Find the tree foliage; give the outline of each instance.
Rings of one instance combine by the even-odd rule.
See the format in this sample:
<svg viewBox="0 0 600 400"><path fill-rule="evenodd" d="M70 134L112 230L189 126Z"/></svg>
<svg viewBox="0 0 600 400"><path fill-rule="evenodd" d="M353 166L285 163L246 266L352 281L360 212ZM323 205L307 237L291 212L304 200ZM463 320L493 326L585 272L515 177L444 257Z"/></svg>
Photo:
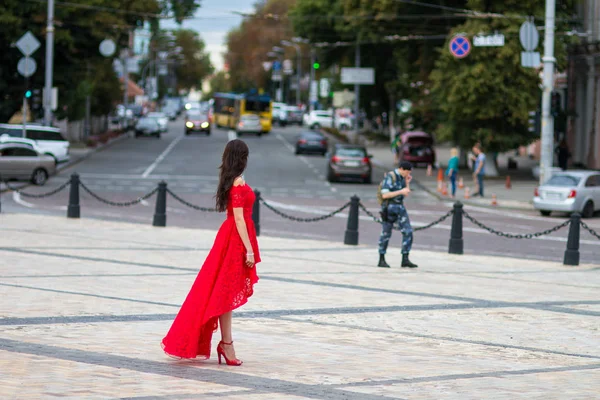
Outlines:
<svg viewBox="0 0 600 400"><path fill-rule="evenodd" d="M174 31L175 37L175 45L181 47L181 60L176 65L177 85L178 89L188 89L193 87L200 88L203 79L212 73L213 69L211 64L209 55L206 51L204 42L196 31L182 29Z"/></svg>
<svg viewBox="0 0 600 400"><path fill-rule="evenodd" d="M263 67L263 62L267 61L267 54L275 46L281 46L281 40L292 38L291 24L287 18L278 18L273 16L286 16L290 8L297 0L266 0L256 4L254 15L245 18L239 27L229 32L227 39L227 51L225 55L225 61L229 66L231 88L235 91L244 91L252 88L268 90L269 75ZM293 49L286 49L286 55L293 59Z"/></svg>
<svg viewBox="0 0 600 400"><path fill-rule="evenodd" d="M92 94L92 114L105 114L121 96L121 86L112 70L112 59L107 59L99 54L98 46L103 39L110 38L116 41L119 47L125 46L129 39L129 32L145 19L152 21L156 27L156 15L167 7L171 7L183 16L190 15L194 8L189 3L195 3L190 0L185 1L175 0L139 0L131 1L109 0L86 0L76 3L56 2L55 9L54 70L53 83L59 90L59 108L56 113L59 118L68 117L72 119L82 118L84 112L85 96ZM25 81L17 72L16 65L22 56L19 50L11 45L29 30L43 44L32 56L37 63L37 71L29 80L29 89L42 89L44 85L45 53L45 33L47 10L46 2L12 0L3 0L0 10L0 50L4 58L0 70L0 91L3 95L0 99L0 121L5 121L20 108L25 87Z"/></svg>
<svg viewBox="0 0 600 400"><path fill-rule="evenodd" d="M441 120L437 130L438 138L451 140L464 147L468 147L477 142L481 142L491 152L510 150L529 143L539 138L529 130L529 112L537 109L541 97L539 70L522 67L520 58L522 49L519 39L519 28L523 21L515 15L543 15L543 4L534 0L505 1L502 5L496 4L493 7L481 0L472 0L469 4L472 9L487 12L504 13L510 18L496 18L491 20L471 19L453 29L452 33L464 33L471 37L480 33L502 32L505 36L505 47L475 47L465 59L455 59L448 50L449 39L439 51L440 56L431 75L431 93L430 106L441 111ZM555 50L559 70L565 67L566 53L566 44L560 36L555 45Z"/></svg>

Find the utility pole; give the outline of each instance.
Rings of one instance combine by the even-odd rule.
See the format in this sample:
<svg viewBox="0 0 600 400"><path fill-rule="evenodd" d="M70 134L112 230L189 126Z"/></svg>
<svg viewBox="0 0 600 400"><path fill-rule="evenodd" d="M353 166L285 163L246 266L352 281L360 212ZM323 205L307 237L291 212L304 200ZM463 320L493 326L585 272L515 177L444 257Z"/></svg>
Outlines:
<svg viewBox="0 0 600 400"><path fill-rule="evenodd" d="M313 107L312 92L313 82L315 82L315 67L314 69L315 60L316 54L315 56L315 51L314 47L311 46L310 51L310 69L309 90L308 100L309 106L309 112L313 111Z"/></svg>
<svg viewBox="0 0 600 400"><path fill-rule="evenodd" d="M44 97L44 125L51 125L52 121L52 96L53 74L53 61L54 31L54 0L48 0L47 11L46 51L45 70L45 89L43 97Z"/></svg>
<svg viewBox="0 0 600 400"><path fill-rule="evenodd" d="M555 63L554 50L555 12L555 0L546 0L545 31L544 51L543 62L543 85L542 108L541 156L540 163L540 184L545 183L551 176L551 169L553 165L554 153L554 118L551 113L551 98L554 87L554 67Z"/></svg>
<svg viewBox="0 0 600 400"><path fill-rule="evenodd" d="M356 83L354 87L355 99L355 108L354 112L355 116L355 129L358 133L359 127L359 113L360 107L359 109L360 91L360 85ZM355 67L358 68L360 67L360 40L357 38L355 54Z"/></svg>

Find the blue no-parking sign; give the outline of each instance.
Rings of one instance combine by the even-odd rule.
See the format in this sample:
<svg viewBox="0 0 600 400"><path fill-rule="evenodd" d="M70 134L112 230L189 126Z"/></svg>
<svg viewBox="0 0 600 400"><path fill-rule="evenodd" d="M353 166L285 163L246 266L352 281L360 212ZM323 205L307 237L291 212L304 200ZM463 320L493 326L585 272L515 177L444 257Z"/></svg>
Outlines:
<svg viewBox="0 0 600 400"><path fill-rule="evenodd" d="M470 41L466 36L462 35L455 35L451 40L449 44L449 49L452 55L456 58L463 58L467 56L470 52L472 47Z"/></svg>

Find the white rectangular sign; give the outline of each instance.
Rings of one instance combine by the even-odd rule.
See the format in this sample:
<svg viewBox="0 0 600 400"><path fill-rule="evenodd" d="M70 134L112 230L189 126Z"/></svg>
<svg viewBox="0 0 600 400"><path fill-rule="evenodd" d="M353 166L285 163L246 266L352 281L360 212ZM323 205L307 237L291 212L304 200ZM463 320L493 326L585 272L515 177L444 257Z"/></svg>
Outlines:
<svg viewBox="0 0 600 400"><path fill-rule="evenodd" d="M341 69L341 80L342 84L349 84L370 85L374 84L375 79L374 74L374 68L345 68L347 67Z"/></svg>
<svg viewBox="0 0 600 400"><path fill-rule="evenodd" d="M494 34L496 35L482 36L484 35L478 36L474 36L473 43L474 47L501 47L505 45L505 38L503 34Z"/></svg>

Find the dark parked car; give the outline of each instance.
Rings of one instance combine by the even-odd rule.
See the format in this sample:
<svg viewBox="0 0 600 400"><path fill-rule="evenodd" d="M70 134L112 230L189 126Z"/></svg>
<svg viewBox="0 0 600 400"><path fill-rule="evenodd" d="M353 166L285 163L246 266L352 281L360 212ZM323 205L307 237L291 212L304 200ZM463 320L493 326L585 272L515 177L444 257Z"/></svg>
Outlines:
<svg viewBox="0 0 600 400"><path fill-rule="evenodd" d="M295 149L295 154L297 155L307 153L313 153L320 154L324 157L328 150L328 142L325 136L315 131L305 131L300 134L297 139Z"/></svg>
<svg viewBox="0 0 600 400"><path fill-rule="evenodd" d="M187 112L185 125L186 129L186 136L194 132L204 132L207 136L211 134L211 125L209 116L207 112Z"/></svg>
<svg viewBox="0 0 600 400"><path fill-rule="evenodd" d="M154 136L160 139L162 130L160 125L156 119L147 117L142 117L138 122L135 127L135 137L137 138L140 136Z"/></svg>
<svg viewBox="0 0 600 400"><path fill-rule="evenodd" d="M365 183L371 184L372 168L371 160L372 156L367 154L366 149L362 146L343 144L336 144L331 152L328 164L327 179L330 183L343 178L351 178L360 179Z"/></svg>
<svg viewBox="0 0 600 400"><path fill-rule="evenodd" d="M401 135L401 142L399 150L399 155L400 161L407 161L412 163L416 166L420 164L429 165L435 164L436 158L436 154L434 148L434 142L432 137L430 134L423 132L407 132Z"/></svg>

